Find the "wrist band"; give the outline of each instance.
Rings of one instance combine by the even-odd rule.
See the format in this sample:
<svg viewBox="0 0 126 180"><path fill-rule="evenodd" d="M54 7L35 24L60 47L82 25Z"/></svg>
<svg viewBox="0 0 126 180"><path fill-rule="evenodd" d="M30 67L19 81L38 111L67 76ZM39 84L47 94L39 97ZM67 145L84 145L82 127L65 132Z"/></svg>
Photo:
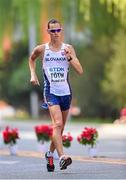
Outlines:
<svg viewBox="0 0 126 180"><path fill-rule="evenodd" d="M69 63L72 59L71 55L68 60Z"/></svg>

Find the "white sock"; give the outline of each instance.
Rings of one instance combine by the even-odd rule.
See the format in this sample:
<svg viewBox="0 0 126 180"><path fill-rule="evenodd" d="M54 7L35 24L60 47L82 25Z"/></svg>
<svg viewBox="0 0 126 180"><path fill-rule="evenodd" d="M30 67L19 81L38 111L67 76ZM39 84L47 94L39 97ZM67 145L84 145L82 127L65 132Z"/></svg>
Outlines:
<svg viewBox="0 0 126 180"><path fill-rule="evenodd" d="M47 156L49 157L53 156L53 153L49 150L48 149Z"/></svg>
<svg viewBox="0 0 126 180"><path fill-rule="evenodd" d="M63 156L60 156L59 161L64 157L65 157L65 155L61 155Z"/></svg>

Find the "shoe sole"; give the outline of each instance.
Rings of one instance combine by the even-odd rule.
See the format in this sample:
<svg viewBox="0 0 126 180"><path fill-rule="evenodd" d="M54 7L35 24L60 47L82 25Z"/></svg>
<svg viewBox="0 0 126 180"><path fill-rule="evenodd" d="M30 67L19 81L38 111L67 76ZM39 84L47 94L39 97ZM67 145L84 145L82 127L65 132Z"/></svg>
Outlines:
<svg viewBox="0 0 126 180"><path fill-rule="evenodd" d="M52 166L48 166L47 164L47 171L49 172L53 172L55 170L55 166L54 165Z"/></svg>
<svg viewBox="0 0 126 180"><path fill-rule="evenodd" d="M68 167L71 163L72 165L72 160L69 156L69 158L65 159L65 163L64 164L60 169L60 170L64 170L67 169L67 165Z"/></svg>
<svg viewBox="0 0 126 180"><path fill-rule="evenodd" d="M47 169L47 172L54 172L54 169L50 170L52 169Z"/></svg>

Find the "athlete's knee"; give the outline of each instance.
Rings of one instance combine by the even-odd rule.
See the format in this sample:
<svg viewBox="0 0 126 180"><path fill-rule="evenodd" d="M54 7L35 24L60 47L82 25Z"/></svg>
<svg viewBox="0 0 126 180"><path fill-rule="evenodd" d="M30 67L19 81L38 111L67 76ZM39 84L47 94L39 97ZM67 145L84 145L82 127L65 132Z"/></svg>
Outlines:
<svg viewBox="0 0 126 180"><path fill-rule="evenodd" d="M54 123L53 127L54 129L58 129L62 130L63 128L63 123L60 121L58 121Z"/></svg>

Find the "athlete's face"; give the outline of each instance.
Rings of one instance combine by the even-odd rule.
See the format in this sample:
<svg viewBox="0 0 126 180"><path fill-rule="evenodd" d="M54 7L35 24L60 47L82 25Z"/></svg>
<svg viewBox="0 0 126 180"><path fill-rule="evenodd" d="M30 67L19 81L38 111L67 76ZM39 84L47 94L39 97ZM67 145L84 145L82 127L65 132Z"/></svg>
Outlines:
<svg viewBox="0 0 126 180"><path fill-rule="evenodd" d="M62 33L62 29L60 24L58 23L50 23L49 26L48 33L50 34L51 38L56 38L56 39L61 37Z"/></svg>

